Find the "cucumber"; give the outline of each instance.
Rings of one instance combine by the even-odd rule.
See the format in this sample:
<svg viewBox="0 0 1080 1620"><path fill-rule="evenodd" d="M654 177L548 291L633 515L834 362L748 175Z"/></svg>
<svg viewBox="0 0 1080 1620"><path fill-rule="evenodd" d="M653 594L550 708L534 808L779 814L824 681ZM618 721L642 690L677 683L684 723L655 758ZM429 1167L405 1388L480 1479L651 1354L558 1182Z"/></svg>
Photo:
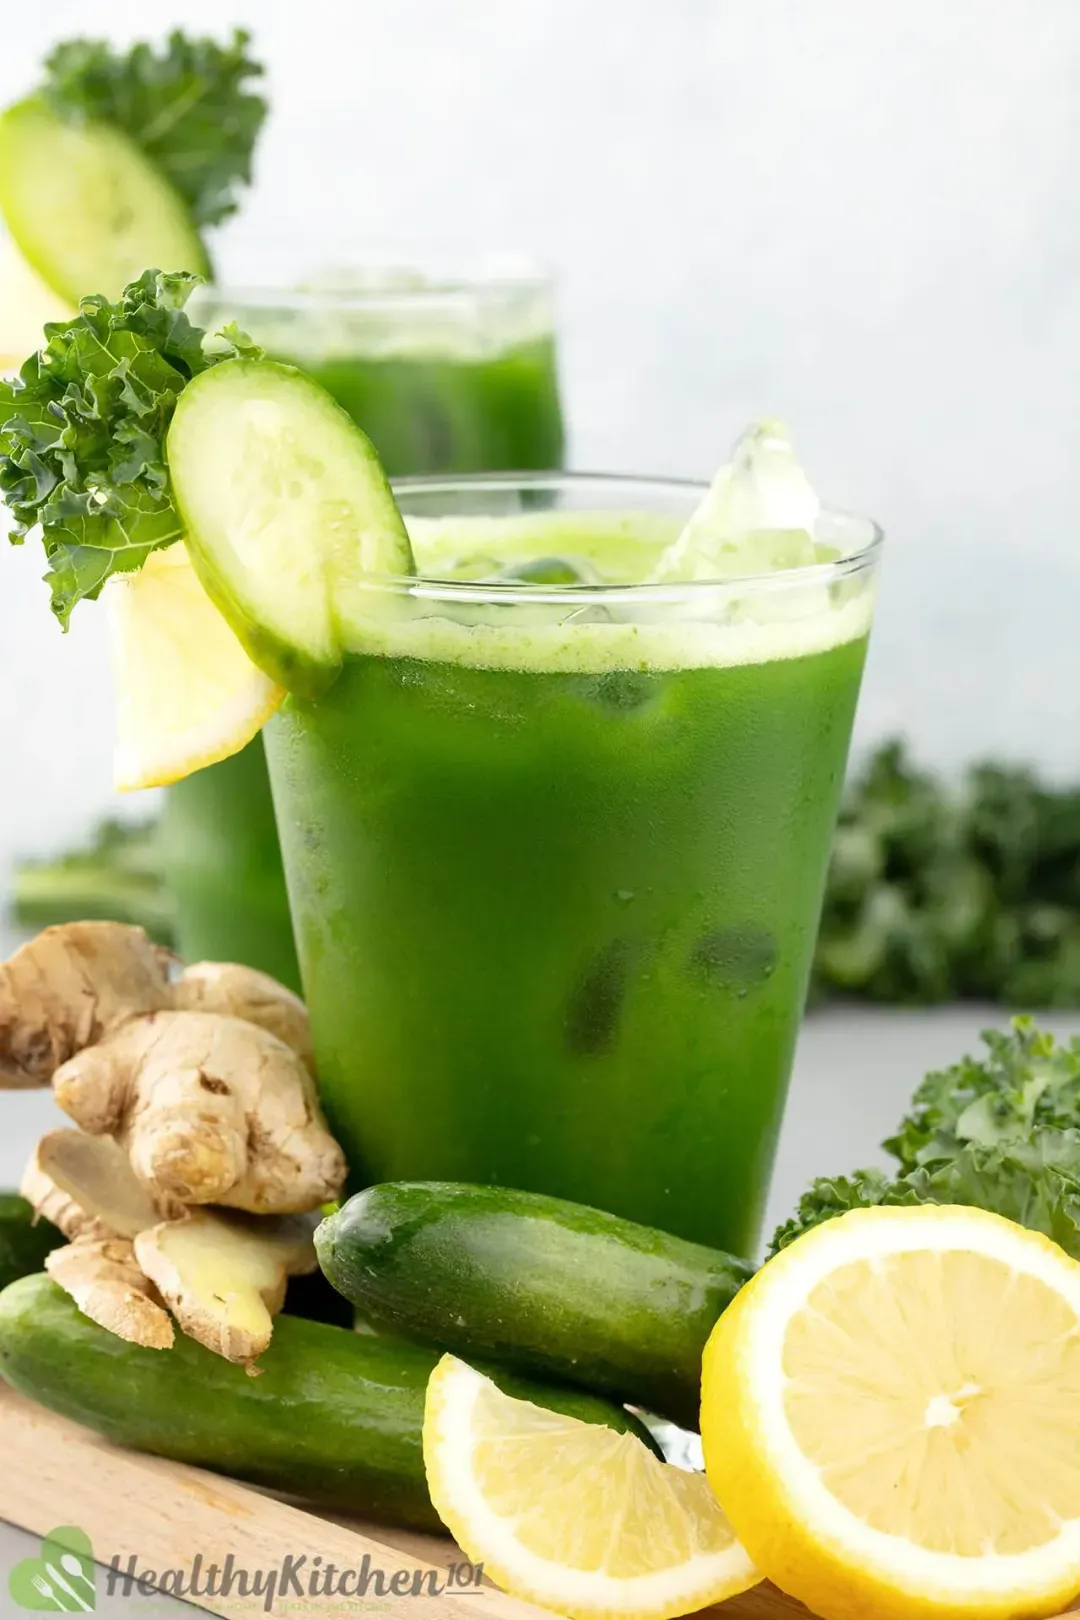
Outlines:
<svg viewBox="0 0 1080 1620"><path fill-rule="evenodd" d="M47 1276L24 1277L0 1294L0 1374L18 1391L118 1443L244 1479L338 1510L402 1525L442 1529L427 1493L421 1442L426 1387L437 1353L297 1317L279 1316L256 1378L181 1335L169 1352L135 1347L90 1322ZM508 1392L580 1418L648 1437L629 1413L573 1391L553 1390L498 1377Z"/></svg>
<svg viewBox="0 0 1080 1620"><path fill-rule="evenodd" d="M359 1193L321 1224L314 1238L322 1269L332 1283L375 1325L445 1349L568 1381L639 1406L687 1427L697 1428L702 1353L711 1328L754 1269L742 1260L583 1206L545 1196L490 1187L435 1182L382 1184Z"/></svg>
<svg viewBox="0 0 1080 1620"><path fill-rule="evenodd" d="M220 363L197 376L181 394L168 434L167 449L173 492L185 526L188 549L200 580L256 664L281 685L302 696L316 696L331 684L342 663L341 618L356 589L370 576L415 573L410 540L373 447L334 398L297 368L273 361L240 359Z"/></svg>
<svg viewBox="0 0 1080 1620"><path fill-rule="evenodd" d="M35 1221L32 1206L18 1194L0 1192L0 1290L20 1277L42 1270L47 1253L66 1242L63 1236L50 1222L40 1219Z"/></svg>
<svg viewBox="0 0 1080 1620"><path fill-rule="evenodd" d="M30 97L0 113L0 210L18 250L49 288L75 308L82 296L96 293L114 299L150 265L209 276L210 267L201 239L184 200L157 168L122 131L100 122L66 123L38 97Z"/></svg>

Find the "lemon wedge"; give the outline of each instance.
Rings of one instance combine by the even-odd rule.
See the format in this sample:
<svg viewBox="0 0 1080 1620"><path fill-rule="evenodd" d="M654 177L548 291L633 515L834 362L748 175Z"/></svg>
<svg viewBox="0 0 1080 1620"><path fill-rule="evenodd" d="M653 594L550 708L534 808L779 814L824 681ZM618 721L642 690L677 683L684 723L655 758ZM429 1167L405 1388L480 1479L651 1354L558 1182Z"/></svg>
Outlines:
<svg viewBox="0 0 1080 1620"><path fill-rule="evenodd" d="M285 697L285 692L254 665L198 580L182 542L152 553L138 572L114 576L105 593L110 612L110 647L117 704L117 729L114 762L115 784L122 791L168 784L235 753L252 739Z"/></svg>
<svg viewBox="0 0 1080 1620"><path fill-rule="evenodd" d="M453 1356L444 1356L429 1380L423 1435L425 1464L432 1503L466 1555L505 1590L579 1620L657 1620L687 1614L746 1590L761 1579L735 1537L703 1477L660 1462L637 1437L561 1415L504 1394L487 1378Z"/></svg>
<svg viewBox="0 0 1080 1620"><path fill-rule="evenodd" d="M749 1554L773 1582L826 1620L992 1620L1059 1615L1080 1589L1080 1266L1047 1239L994 1215L968 1208L927 1206L860 1210L824 1223L779 1254L745 1287L712 1332L704 1357L702 1433L708 1477Z"/></svg>

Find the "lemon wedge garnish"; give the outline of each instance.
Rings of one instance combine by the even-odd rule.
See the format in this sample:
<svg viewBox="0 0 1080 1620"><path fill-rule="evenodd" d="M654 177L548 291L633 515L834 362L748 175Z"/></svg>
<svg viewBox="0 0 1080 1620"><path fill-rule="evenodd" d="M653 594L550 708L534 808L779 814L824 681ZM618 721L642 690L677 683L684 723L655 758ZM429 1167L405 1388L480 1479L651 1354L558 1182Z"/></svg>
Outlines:
<svg viewBox="0 0 1080 1620"><path fill-rule="evenodd" d="M785 1249L745 1287L714 1329L704 1356L702 1433L708 1476L749 1554L774 1583L829 1620L981 1620L1058 1615L1080 1589L1080 1266L1047 1238L970 1207L873 1208L830 1220Z"/></svg>
<svg viewBox="0 0 1080 1620"><path fill-rule="evenodd" d="M660 1462L637 1437L555 1413L504 1394L487 1378L453 1356L443 1356L429 1381L423 1436L429 1490L437 1511L467 1556L507 1591L579 1620L657 1620L687 1614L746 1590L761 1580L716 1502L704 1477Z"/></svg>
<svg viewBox="0 0 1080 1620"><path fill-rule="evenodd" d="M105 592L110 611L110 648L117 708L114 778L118 789L129 790L168 784L235 753L251 741L284 698L285 692L254 665L198 580L183 543L152 553L138 572L113 576Z"/></svg>

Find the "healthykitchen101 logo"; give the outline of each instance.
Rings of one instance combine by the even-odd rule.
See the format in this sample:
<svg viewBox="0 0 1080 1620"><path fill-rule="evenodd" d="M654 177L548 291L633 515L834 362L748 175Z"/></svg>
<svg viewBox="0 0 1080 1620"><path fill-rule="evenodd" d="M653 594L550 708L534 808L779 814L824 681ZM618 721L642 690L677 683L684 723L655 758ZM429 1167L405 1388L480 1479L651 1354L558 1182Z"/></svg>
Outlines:
<svg viewBox="0 0 1080 1620"><path fill-rule="evenodd" d="M23 1610L77 1613L94 1611L96 1604L95 1567L90 1539L78 1527L62 1526L53 1530L42 1540L40 1554L23 1559L11 1571L7 1585L13 1601Z"/></svg>
<svg viewBox="0 0 1080 1620"><path fill-rule="evenodd" d="M271 1613L278 1598L346 1599L350 1614L363 1599L433 1597L483 1585L483 1565L460 1560L441 1570L429 1566L382 1568L366 1552L358 1565L337 1565L320 1554L288 1554L273 1566L245 1567L231 1552L220 1562L199 1552L188 1567L159 1570L142 1568L138 1555L115 1555L99 1573L108 1596L150 1596L156 1593L179 1599L220 1598L252 1600L252 1608ZM42 1541L40 1554L20 1561L10 1573L8 1585L12 1599L23 1610L77 1613L94 1611L97 1599L93 1550L88 1536L77 1527L65 1526L53 1530Z"/></svg>

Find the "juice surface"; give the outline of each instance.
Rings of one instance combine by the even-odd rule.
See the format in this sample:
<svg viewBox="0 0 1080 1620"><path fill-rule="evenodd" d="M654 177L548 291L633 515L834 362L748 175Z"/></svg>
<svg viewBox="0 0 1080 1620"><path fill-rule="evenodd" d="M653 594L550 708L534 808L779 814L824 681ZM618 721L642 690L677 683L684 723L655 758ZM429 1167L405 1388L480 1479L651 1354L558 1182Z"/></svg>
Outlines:
<svg viewBox="0 0 1080 1620"><path fill-rule="evenodd" d="M292 326L282 330L294 343L288 351L275 350L278 356L304 368L332 393L372 439L389 475L551 468L562 464L563 435L553 336L540 333L481 354L416 347L348 351L341 341L305 350ZM299 976L261 740L256 738L240 758L193 775L167 790L162 850L176 909L179 950L186 959L238 960L260 968L298 989ZM270 343L278 328L261 333L256 315L240 312L256 339Z"/></svg>
<svg viewBox="0 0 1080 1620"><path fill-rule="evenodd" d="M430 657L358 654L318 703L288 702L267 730L267 746L324 1102L359 1185L388 1178L451 1178L535 1189L575 1199L738 1253L753 1254L759 1231L817 926L827 860L866 647L866 623L858 634L797 656L689 668L544 667L530 628L521 632L533 666L514 669L512 628L497 643L502 667L479 667L438 653L472 645L467 629ZM572 631L551 661L573 664Z"/></svg>

